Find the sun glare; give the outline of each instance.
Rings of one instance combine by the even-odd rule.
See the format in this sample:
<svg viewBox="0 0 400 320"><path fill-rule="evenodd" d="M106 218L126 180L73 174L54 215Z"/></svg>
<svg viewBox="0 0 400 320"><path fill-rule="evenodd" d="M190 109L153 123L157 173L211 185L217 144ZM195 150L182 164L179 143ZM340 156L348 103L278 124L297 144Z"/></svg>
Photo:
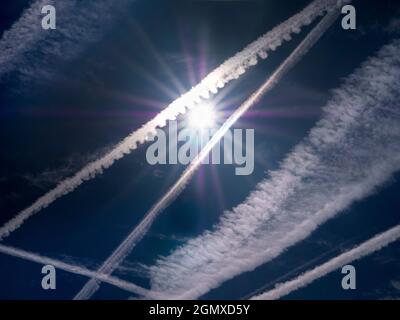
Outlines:
<svg viewBox="0 0 400 320"><path fill-rule="evenodd" d="M189 114L189 126L193 128L201 129L210 128L214 127L216 123L216 114L212 106L208 104L203 104L205 105L200 105L191 110Z"/></svg>

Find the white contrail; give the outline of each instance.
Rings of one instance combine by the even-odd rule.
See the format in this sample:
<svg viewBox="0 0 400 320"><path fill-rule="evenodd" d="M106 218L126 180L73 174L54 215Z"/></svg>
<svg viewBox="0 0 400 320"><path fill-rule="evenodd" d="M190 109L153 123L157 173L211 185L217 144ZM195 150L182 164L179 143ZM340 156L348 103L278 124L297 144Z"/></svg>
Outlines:
<svg viewBox="0 0 400 320"><path fill-rule="evenodd" d="M348 207L353 203L368 196L389 179L400 167L400 115L399 111L400 85L400 40L398 39L381 49L377 56L367 60L362 67L347 79L340 89L334 90L332 98L324 109L323 117L311 131L308 137L291 152L276 171L269 173L269 177L262 181L246 200L231 211L225 212L216 226L211 230L181 246L170 255L159 259L155 265L150 267L150 276L153 290L164 292L166 298L192 299L200 296L239 274L250 271L263 264L272 260L288 248L310 235L316 228Z"/></svg>
<svg viewBox="0 0 400 320"><path fill-rule="evenodd" d="M387 231L377 235L353 249L350 250L307 272L292 280L279 284L273 289L251 298L254 300L276 300L294 291L307 286L314 281L343 266L379 250L395 241L399 240L400 236L400 225L390 229Z"/></svg>
<svg viewBox="0 0 400 320"><path fill-rule="evenodd" d="M98 272L108 274L112 273L140 240L141 240L159 214L179 195L207 155L226 133L233 124L268 91L272 89L287 72L301 59L318 40L337 18L338 10L332 9L306 37L293 52L277 69L256 92L255 92L230 116L195 158L173 186L167 192L146 214L144 218L132 231L127 237L106 261L102 265ZM90 280L75 297L77 299L87 299L98 289L98 283L96 280Z"/></svg>
<svg viewBox="0 0 400 320"><path fill-rule="evenodd" d="M0 244L0 253L6 254L26 260L45 265L51 265L58 269L66 271L72 273L84 276L97 279L115 286L122 289L138 295L156 299L157 298L157 294L141 287L131 283L109 275L101 274L97 272L93 271L81 266L73 265L54 259L23 250L16 248Z"/></svg>
<svg viewBox="0 0 400 320"><path fill-rule="evenodd" d="M13 24L9 30L5 31L0 41L0 76L15 67L15 62L18 58L38 41L47 35L41 27L41 8L47 4L54 5L54 1L39 0L34 2L29 8L25 10L17 22Z"/></svg>
<svg viewBox="0 0 400 320"><path fill-rule="evenodd" d="M68 0L34 0L23 12L20 18L5 32L0 40L0 80L12 71L14 77L23 83L19 88L24 88L27 82L49 80L55 73L60 63L67 62L74 58L90 44L100 39L105 30L110 28L114 17L128 4L128 0L116 2L108 0L86 1ZM41 11L45 5L53 5L56 10L56 30L43 30L41 21L44 16Z"/></svg>
<svg viewBox="0 0 400 320"><path fill-rule="evenodd" d="M12 219L0 228L0 240L5 238L12 232L17 229L30 217L46 207L56 200L72 191L85 181L94 177L105 169L109 168L114 162L135 149L149 137L155 134L157 127L165 127L167 120L174 120L178 115L186 112L188 108L192 108L196 103L201 102L201 97L207 98L210 92L216 93L218 88L223 87L226 83L242 74L245 70L257 62L257 55L266 58L264 53L269 50L273 50L282 43L283 40L290 40L290 34L299 31L302 26L308 24L328 10L336 7L337 0L316 0L307 7L257 40L213 71L199 84L183 95L174 101L154 118L137 130L132 133L118 144L112 150L102 157L88 164L73 176L59 183L56 187L45 194L38 199L30 206L20 212Z"/></svg>
<svg viewBox="0 0 400 320"><path fill-rule="evenodd" d="M323 259L325 257L339 251L343 252L343 246L350 243L350 238L342 243L324 252L318 256L309 260L302 264L294 268L282 275L281 275L265 284L261 287L242 297L238 300L246 300L250 299L254 296L258 296L261 292L265 292L267 288L271 288L274 284L283 282L287 279L300 273L307 268L320 263Z"/></svg>

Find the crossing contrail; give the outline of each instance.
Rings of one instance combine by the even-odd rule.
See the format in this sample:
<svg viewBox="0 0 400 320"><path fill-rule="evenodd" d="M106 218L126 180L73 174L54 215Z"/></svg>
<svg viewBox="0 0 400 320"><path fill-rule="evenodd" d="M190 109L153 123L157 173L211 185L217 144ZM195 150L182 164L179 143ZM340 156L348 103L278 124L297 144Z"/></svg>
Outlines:
<svg viewBox="0 0 400 320"><path fill-rule="evenodd" d="M112 285L129 292L134 293L138 295L156 299L157 298L157 294L141 287L131 283L112 276L98 273L81 266L73 265L54 259L16 248L0 244L0 253L6 254L12 256L40 264L47 265L51 265L61 270L91 278L94 278Z"/></svg>
<svg viewBox="0 0 400 320"><path fill-rule="evenodd" d="M98 271L100 273L109 274L113 272L134 247L143 237L159 214L180 194L193 175L207 155L226 133L233 124L251 107L266 93L272 89L281 79L285 74L291 70L312 47L332 24L336 19L339 13L334 7L304 39L293 52L277 69L264 83L261 87L250 96L225 122L195 158L173 186L167 192L146 214L144 218L132 231L112 254L103 264ZM74 298L79 299L87 299L98 289L99 285L97 280L91 279Z"/></svg>
<svg viewBox="0 0 400 320"><path fill-rule="evenodd" d="M133 132L119 143L110 151L100 158L89 163L74 175L62 181L54 188L36 200L33 204L21 211L13 218L0 228L0 241L21 226L26 220L58 199L74 190L85 181L90 180L108 168L116 161L136 149L138 145L144 143L146 139L154 135L157 127L164 127L168 120L174 120L179 114L183 114L197 103L201 102L202 98L207 99L211 93L215 93L231 80L237 78L249 68L257 63L259 57L265 60L268 51L274 50L285 41L290 41L292 33L298 33L304 25L309 24L327 11L347 1L327 0L315 0L303 10L268 32L214 70L197 85L174 101L154 118L137 130ZM5 44L0 41L0 48L7 45L7 40ZM0 62L4 59L0 52Z"/></svg>
<svg viewBox="0 0 400 320"><path fill-rule="evenodd" d="M379 250L388 245L400 239L400 225L399 225L377 235L353 249L350 250L307 272L292 280L279 284L273 289L251 298L254 300L275 300L287 295L294 291L307 286L316 280L341 267L352 262L360 259Z"/></svg>
<svg viewBox="0 0 400 320"><path fill-rule="evenodd" d="M271 172L241 204L222 215L219 222L210 230L180 246L171 255L159 259L155 265L149 267L152 286L157 292L164 292L165 298L178 299L189 299L198 298L229 279L245 272L249 272L261 265L270 262L290 247L305 239L318 227L356 202L369 196L390 179L400 168L400 118L398 101L400 97L400 38L381 48L377 55L368 59L362 66L346 79L340 88L335 90L331 99L323 109L323 116L309 134L284 160L278 170Z"/></svg>

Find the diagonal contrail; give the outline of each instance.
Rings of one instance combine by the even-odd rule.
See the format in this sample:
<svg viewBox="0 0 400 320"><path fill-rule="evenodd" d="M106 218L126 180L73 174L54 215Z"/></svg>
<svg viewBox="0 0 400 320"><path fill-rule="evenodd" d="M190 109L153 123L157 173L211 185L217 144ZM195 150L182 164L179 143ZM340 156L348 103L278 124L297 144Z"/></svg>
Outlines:
<svg viewBox="0 0 400 320"><path fill-rule="evenodd" d="M267 55L267 51L274 50L281 45L284 40L289 41L292 34L300 32L301 27L310 23L331 8L337 5L337 0L315 0L303 10L258 39L214 70L197 85L174 101L154 118L120 142L112 150L102 157L88 164L74 175L62 181L54 188L36 200L33 204L21 211L13 218L0 228L0 241L17 229L30 217L63 196L71 192L84 182L93 178L109 167L116 161L136 149L138 145L144 143L148 137L155 134L157 127L165 127L167 120L174 120L178 115L186 112L187 108L191 108L197 103L201 102L201 98L208 98L210 93L215 93L230 81L237 78L249 68L257 63L258 57L265 59Z"/></svg>
<svg viewBox="0 0 400 320"><path fill-rule="evenodd" d="M355 248L350 250L307 272L292 280L276 285L274 289L253 297L250 299L257 300L275 300L287 295L294 291L307 286L316 280L341 267L352 262L360 259L379 250L388 245L400 239L400 224L364 242Z"/></svg>
<svg viewBox="0 0 400 320"><path fill-rule="evenodd" d="M176 182L168 191L146 214L144 218L132 231L112 254L103 264L97 272L101 273L109 274L113 272L134 247L142 238L149 229L156 218L181 192L207 155L235 122L266 93L272 89L281 79L285 74L291 70L312 47L337 18L339 11L333 8L304 39L293 52L277 69L265 82L260 88L256 91L231 115L214 135ZM75 299L87 299L98 289L99 285L97 280L91 279L76 296Z"/></svg>
<svg viewBox="0 0 400 320"><path fill-rule="evenodd" d="M166 298L185 299L198 298L226 281L271 261L292 246L302 241L321 225L349 207L355 202L366 198L387 182L400 167L400 119L398 102L400 97L400 39L396 39L389 44L381 48L377 55L367 59L358 70L348 77L340 87L334 91L332 97L323 109L323 116L305 139L295 147L283 161L278 170L272 171L242 203L222 215L220 221L211 229L181 246L168 256L160 258L149 270L152 288L159 292L164 292Z"/></svg>
<svg viewBox="0 0 400 320"><path fill-rule="evenodd" d="M0 253L6 254L12 256L40 264L47 265L51 265L61 270L91 278L94 278L112 285L124 290L134 293L138 295L156 299L157 298L157 294L134 284L109 275L103 274L93 271L81 266L69 264L52 258L47 257L23 250L13 247L7 246L0 244Z"/></svg>
<svg viewBox="0 0 400 320"><path fill-rule="evenodd" d="M265 284L261 287L242 297L238 300L247 300L264 292L275 284L280 283L292 276L294 276L300 273L307 268L311 266L321 262L323 259L325 257L339 251L343 252L343 247L350 243L350 238L342 243L324 252L320 255L307 261L304 263L292 269L285 274L281 275Z"/></svg>
<svg viewBox="0 0 400 320"><path fill-rule="evenodd" d="M7 86L7 76L10 72L18 81L17 91L33 81L50 80L55 74L54 70L58 70L57 65L64 62L68 62L75 58L89 45L99 40L104 31L110 28L114 19L128 5L129 0L114 1L110 0L84 1L72 0L28 0L29 5L9 29L5 30L0 40L0 81L4 81ZM43 30L41 21L44 16L41 11L45 5L53 5L56 10L56 30Z"/></svg>

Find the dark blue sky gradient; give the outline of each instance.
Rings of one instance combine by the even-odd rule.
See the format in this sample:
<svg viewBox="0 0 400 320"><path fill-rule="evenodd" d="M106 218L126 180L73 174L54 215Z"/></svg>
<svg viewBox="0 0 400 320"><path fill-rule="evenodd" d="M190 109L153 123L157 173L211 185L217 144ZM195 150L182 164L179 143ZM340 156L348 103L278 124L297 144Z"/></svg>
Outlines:
<svg viewBox="0 0 400 320"><path fill-rule="evenodd" d="M310 1L164 1L147 0L133 2L123 14L116 17L115 24L100 41L86 48L75 60L59 66L53 82L19 84L12 72L0 85L0 223L4 223L46 191L62 178L72 174L88 161L103 153L170 103L180 92L171 75L187 90L207 73L262 34L303 8ZM308 132L319 118L321 109L330 97L330 90L339 86L344 78L395 35L384 32L388 22L399 10L398 2L389 0L353 1L357 9L358 31L343 31L338 21L304 59L235 126L242 128L255 128L256 160L254 173L247 177L235 176L233 166L204 166L174 203L162 213L146 236L115 275L147 287L149 283L143 265L150 265L161 255L166 255L187 239L198 235L215 224L222 212L240 203L269 171L278 168L281 160ZM3 242L7 244L96 269L140 220L144 214L178 177L185 167L169 165L149 166L145 160L145 145L112 166L100 176L81 185L76 191L62 198L32 218ZM398 213L400 184L397 176L376 194L350 208L321 227L306 240L287 250L283 255L251 272L240 275L202 297L208 299L246 298L253 291L328 251L317 263L322 263L341 252L400 222ZM374 299L393 295L389 281L400 280L398 242L354 264L358 272L358 290L347 292L340 288L340 271L335 272L288 296L294 299ZM58 270L57 291L41 290L41 266L0 254L0 299L71 299L87 279ZM303 32L221 91L222 100L218 107L229 113L260 85L297 45L312 26L308 26ZM27 1L8 1L0 15L0 34L15 21L27 5ZM102 299L126 299L130 294L104 284L93 298ZM186 62L192 66L192 76Z"/></svg>

